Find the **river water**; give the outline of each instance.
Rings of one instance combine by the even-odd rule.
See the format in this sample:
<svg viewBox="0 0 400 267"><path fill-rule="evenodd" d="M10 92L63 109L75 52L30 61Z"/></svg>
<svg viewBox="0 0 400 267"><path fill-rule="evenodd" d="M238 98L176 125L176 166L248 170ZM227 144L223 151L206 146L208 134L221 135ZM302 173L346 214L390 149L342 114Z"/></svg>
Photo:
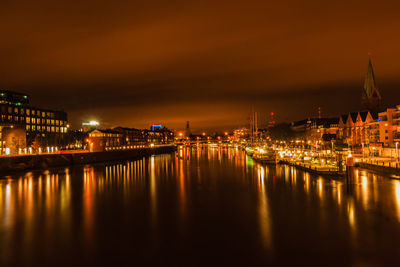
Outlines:
<svg viewBox="0 0 400 267"><path fill-rule="evenodd" d="M393 265L400 264L400 181L361 170L355 170L354 177L350 182L313 176L288 166L269 167L256 164L239 149L231 148L213 148L205 147L183 148L172 154L159 155L132 161L81 166L6 176L0 180L0 266L130 266L156 265L165 266L264 265L268 263L275 265L326 265L357 266Z"/></svg>

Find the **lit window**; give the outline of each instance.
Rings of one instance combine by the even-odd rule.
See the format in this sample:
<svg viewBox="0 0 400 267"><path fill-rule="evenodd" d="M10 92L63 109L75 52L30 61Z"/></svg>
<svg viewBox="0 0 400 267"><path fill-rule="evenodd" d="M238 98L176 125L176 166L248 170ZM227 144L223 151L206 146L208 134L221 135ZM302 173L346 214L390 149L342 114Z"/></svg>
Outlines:
<svg viewBox="0 0 400 267"><path fill-rule="evenodd" d="M47 126L47 132L50 132L50 126Z"/></svg>
<svg viewBox="0 0 400 267"><path fill-rule="evenodd" d="M36 118L32 118L32 123L35 124L36 122Z"/></svg>
<svg viewBox="0 0 400 267"><path fill-rule="evenodd" d="M28 132L31 128L31 125L27 124L29 125L26 125L26 130L28 130Z"/></svg>
<svg viewBox="0 0 400 267"><path fill-rule="evenodd" d="M54 132L55 130L53 125L51 128L51 132Z"/></svg>
<svg viewBox="0 0 400 267"><path fill-rule="evenodd" d="M8 113L12 113L12 107L8 107Z"/></svg>
<svg viewBox="0 0 400 267"><path fill-rule="evenodd" d="M42 112L42 117L45 117L46 113L44 112Z"/></svg>
<svg viewBox="0 0 400 267"><path fill-rule="evenodd" d="M30 115L30 109L27 109L26 112L27 115Z"/></svg>
<svg viewBox="0 0 400 267"><path fill-rule="evenodd" d="M30 123L30 117L26 117L26 123Z"/></svg>

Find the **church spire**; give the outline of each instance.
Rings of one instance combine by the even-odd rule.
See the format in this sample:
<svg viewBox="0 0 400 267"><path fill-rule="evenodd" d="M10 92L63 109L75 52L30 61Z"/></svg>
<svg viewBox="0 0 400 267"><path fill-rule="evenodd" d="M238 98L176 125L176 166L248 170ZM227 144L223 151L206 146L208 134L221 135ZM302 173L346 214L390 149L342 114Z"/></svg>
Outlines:
<svg viewBox="0 0 400 267"><path fill-rule="evenodd" d="M378 89L377 88L376 83L371 57L369 57L368 66L367 71L365 77L363 94L362 95L362 103L364 108L370 111L376 112L380 111L381 107L381 102L382 98L380 93Z"/></svg>
<svg viewBox="0 0 400 267"><path fill-rule="evenodd" d="M364 85L364 90L367 97L368 98L370 98L373 94L376 87L375 77L371 60L371 57L369 57L368 67L365 78Z"/></svg>

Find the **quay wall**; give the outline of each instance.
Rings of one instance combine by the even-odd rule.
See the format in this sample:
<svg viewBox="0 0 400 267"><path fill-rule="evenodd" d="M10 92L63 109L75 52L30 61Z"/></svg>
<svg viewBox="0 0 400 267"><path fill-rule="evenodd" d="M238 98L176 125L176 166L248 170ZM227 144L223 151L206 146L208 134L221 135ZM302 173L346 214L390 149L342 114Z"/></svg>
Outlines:
<svg viewBox="0 0 400 267"><path fill-rule="evenodd" d="M391 167L382 165L371 164L362 162L359 163L354 165L357 167L374 171L387 174L391 174L400 175L400 168Z"/></svg>
<svg viewBox="0 0 400 267"><path fill-rule="evenodd" d="M170 153L176 150L176 146L168 146L149 148L142 148L125 150L121 150L98 152L67 153L63 154L49 154L27 155L5 157L0 159L0 174L3 174L16 171L22 171L42 169L65 166L87 164L103 162L126 160L134 160L146 156L158 154Z"/></svg>
<svg viewBox="0 0 400 267"><path fill-rule="evenodd" d="M345 173L345 172L334 170L319 170L316 168L314 168L304 165L295 164L287 161L282 160L278 163L282 164L286 164L287 165L292 166L303 171L308 172L312 174L326 176L335 176L342 177Z"/></svg>

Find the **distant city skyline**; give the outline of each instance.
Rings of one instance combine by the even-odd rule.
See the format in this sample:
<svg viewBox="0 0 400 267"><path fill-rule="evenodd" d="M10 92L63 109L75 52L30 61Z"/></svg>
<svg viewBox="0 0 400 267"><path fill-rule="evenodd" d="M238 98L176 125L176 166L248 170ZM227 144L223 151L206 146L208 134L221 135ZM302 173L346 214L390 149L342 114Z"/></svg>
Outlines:
<svg viewBox="0 0 400 267"><path fill-rule="evenodd" d="M266 125L269 113L274 111L276 122L287 122L316 115L318 107L322 107L322 116L332 116L361 109L360 99L370 52L373 61L376 81L383 96L383 104L387 107L398 105L400 80L400 38L397 33L400 27L399 4L396 0L383 3L373 1L320 4L320 1L273 3L262 1L248 1L242 3L206 1L199 3L176 1L154 1L147 3L92 1L72 4L68 1L49 2L45 5L11 2L3 3L0 12L2 63L0 67L0 88L26 93L32 96L32 104L46 108L63 108L68 114L72 127L77 129L83 120L96 120L106 127L121 126L147 128L154 123L161 123L172 129L185 129L185 121L190 121L193 132L205 129L223 131L246 125L253 105L259 115L260 127Z"/></svg>

